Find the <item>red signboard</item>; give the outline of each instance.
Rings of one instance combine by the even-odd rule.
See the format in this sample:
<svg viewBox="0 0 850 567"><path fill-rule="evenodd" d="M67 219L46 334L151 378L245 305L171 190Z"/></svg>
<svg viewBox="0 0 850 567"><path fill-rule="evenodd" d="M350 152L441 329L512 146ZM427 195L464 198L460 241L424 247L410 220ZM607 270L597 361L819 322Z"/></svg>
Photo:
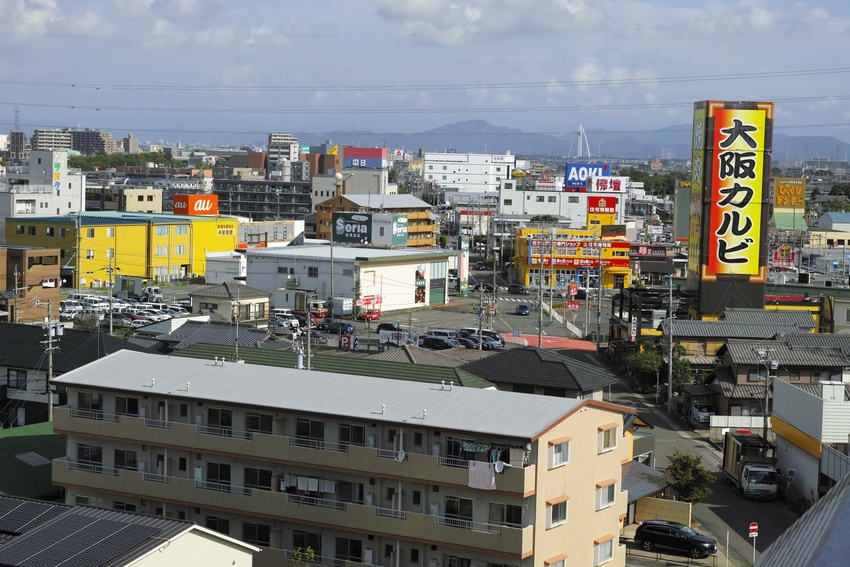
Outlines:
<svg viewBox="0 0 850 567"><path fill-rule="evenodd" d="M754 522L751 522L749 525L749 529L750 533L757 533L758 531L758 523Z"/></svg>
<svg viewBox="0 0 850 567"><path fill-rule="evenodd" d="M194 194L192 195L175 195L173 210L174 214L187 215L218 215L218 196L209 194Z"/></svg>
<svg viewBox="0 0 850 567"><path fill-rule="evenodd" d="M567 303L567 307L569 311L576 311L580 310L581 305L581 301L568 301Z"/></svg>
<svg viewBox="0 0 850 567"><path fill-rule="evenodd" d="M589 196L587 202L587 214L617 214L617 197L611 197Z"/></svg>
<svg viewBox="0 0 850 567"><path fill-rule="evenodd" d="M576 283L572 283L569 287L569 295L572 296L576 296L578 293L578 286Z"/></svg>

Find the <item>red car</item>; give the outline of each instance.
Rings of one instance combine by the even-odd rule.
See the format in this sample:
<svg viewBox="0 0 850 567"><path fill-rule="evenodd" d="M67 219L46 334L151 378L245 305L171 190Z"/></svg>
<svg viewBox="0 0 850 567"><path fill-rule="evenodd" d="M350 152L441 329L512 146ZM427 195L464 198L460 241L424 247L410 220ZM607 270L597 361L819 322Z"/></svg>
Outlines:
<svg viewBox="0 0 850 567"><path fill-rule="evenodd" d="M382 317L380 311L376 310L367 310L362 312L358 315L358 319L366 321L367 320L378 320Z"/></svg>

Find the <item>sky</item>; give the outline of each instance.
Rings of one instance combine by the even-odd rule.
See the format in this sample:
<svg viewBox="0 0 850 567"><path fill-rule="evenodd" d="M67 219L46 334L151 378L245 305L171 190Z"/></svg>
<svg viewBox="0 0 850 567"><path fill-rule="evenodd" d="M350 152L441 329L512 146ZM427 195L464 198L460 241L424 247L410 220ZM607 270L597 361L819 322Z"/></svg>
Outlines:
<svg viewBox="0 0 850 567"><path fill-rule="evenodd" d="M266 132L370 131L380 133L414 133L461 121L482 119L497 126L557 135L572 134L581 124L586 131L640 132L690 123L695 100L774 100L776 129L794 135L832 134L850 143L850 3L845 0L783 1L773 0L343 0L0 0L0 133L13 129L17 107L21 129L30 134L35 127L89 127L109 131L118 139L131 132L142 141L202 142L223 139L240 144L264 140Z"/></svg>

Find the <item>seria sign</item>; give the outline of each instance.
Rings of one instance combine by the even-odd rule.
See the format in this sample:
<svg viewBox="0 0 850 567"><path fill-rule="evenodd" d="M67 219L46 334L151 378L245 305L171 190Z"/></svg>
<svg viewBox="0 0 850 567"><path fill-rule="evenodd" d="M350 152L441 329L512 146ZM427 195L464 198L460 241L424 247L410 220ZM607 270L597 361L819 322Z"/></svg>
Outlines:
<svg viewBox="0 0 850 567"><path fill-rule="evenodd" d="M334 242L351 243L360 243L365 244L372 241L371 232L372 216L368 215L356 213L333 213L332 217L333 233L332 237Z"/></svg>

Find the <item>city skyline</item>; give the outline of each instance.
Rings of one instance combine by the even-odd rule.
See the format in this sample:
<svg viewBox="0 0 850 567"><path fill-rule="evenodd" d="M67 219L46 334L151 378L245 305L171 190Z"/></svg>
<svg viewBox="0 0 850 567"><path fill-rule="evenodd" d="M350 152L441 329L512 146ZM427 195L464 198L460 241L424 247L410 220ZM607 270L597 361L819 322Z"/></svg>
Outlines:
<svg viewBox="0 0 850 567"><path fill-rule="evenodd" d="M221 0L162 0L60 3L55 0L0 1L0 10L8 16L0 27L0 45L9 56L0 67L0 132L13 129L17 107L21 129L81 126L152 140L162 137L189 142L225 135L235 143L254 143L269 131L320 134L342 130L382 133L415 133L466 120L480 120L530 133L569 135L582 124L587 131L641 132L689 123L695 100L768 100L776 102L776 128L795 135L830 135L850 140L850 108L845 90L850 67L840 67L838 49L850 28L848 7L833 0L806 3L720 0L708 6L683 7L677 2L554 0L535 3L533 12L523 2L471 0L462 5L441 0L395 3L387 0L287 4L284 11L268 0L234 3Z"/></svg>

